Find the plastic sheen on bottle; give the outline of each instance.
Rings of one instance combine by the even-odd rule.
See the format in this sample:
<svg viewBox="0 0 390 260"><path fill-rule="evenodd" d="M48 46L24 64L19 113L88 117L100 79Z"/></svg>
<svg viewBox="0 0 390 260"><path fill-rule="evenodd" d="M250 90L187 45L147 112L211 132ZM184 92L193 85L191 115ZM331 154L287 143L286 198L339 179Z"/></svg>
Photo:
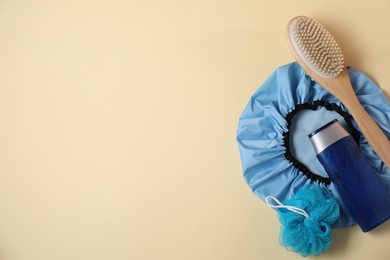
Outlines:
<svg viewBox="0 0 390 260"><path fill-rule="evenodd" d="M365 158L361 153L357 144L350 134L346 131L340 123L335 119L308 135L317 154L317 157L332 181L335 185L352 216L359 225L363 232L367 232L378 226L390 218L390 197L388 192Z"/></svg>

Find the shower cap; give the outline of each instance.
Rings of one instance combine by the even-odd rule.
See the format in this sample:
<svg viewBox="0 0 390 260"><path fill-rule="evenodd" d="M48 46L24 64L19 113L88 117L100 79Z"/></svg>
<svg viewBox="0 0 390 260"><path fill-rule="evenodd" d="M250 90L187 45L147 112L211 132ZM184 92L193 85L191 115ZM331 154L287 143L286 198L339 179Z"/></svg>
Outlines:
<svg viewBox="0 0 390 260"><path fill-rule="evenodd" d="M296 62L279 67L251 97L239 120L237 138L242 164L243 176L250 188L263 202L267 196L273 196L282 201L290 200L298 191L302 187L308 184L318 185L333 196L340 206L340 218L334 223L333 227L346 227L356 224L342 200L335 186L319 162L308 137L310 133L332 120L336 118L351 134L360 147L361 151L386 188L390 193L390 172L368 143L345 106L336 98L310 78ZM382 90L365 74L354 68L348 67L351 82L358 99L366 111L376 122L389 139L390 133L390 106Z"/></svg>

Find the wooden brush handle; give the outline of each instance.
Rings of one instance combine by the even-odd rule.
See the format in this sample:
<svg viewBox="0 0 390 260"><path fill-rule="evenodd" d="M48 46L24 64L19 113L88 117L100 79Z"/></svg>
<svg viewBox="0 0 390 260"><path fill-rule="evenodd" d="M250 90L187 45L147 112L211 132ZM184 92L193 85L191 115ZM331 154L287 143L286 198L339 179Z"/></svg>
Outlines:
<svg viewBox="0 0 390 260"><path fill-rule="evenodd" d="M390 143L388 139L376 123L365 110L362 106L354 94L355 98L349 97L346 106L368 142L372 147L385 164L390 168Z"/></svg>
<svg viewBox="0 0 390 260"><path fill-rule="evenodd" d="M333 79L325 79L320 77L304 65L304 69L305 69L312 78L336 97L345 105L359 127L368 142L382 160L386 166L390 169L390 143L388 139L376 123L364 109L357 98L350 81L348 70L345 68L337 78Z"/></svg>

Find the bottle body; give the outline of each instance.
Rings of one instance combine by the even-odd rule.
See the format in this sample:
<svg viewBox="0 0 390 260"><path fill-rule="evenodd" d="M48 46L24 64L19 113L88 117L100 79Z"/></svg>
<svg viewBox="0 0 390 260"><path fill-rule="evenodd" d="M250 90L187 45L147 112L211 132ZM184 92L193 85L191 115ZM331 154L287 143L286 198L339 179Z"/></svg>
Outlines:
<svg viewBox="0 0 390 260"><path fill-rule="evenodd" d="M324 126L309 136L315 147L317 153L317 157L332 181L336 186L345 204L353 217L364 232L369 231L376 227L390 218L390 198L389 193L373 170L366 159L361 153L359 148L352 136L348 134L336 120ZM314 145L319 142L313 138L316 134L321 134L321 132L327 136L320 136L323 141L319 148Z"/></svg>

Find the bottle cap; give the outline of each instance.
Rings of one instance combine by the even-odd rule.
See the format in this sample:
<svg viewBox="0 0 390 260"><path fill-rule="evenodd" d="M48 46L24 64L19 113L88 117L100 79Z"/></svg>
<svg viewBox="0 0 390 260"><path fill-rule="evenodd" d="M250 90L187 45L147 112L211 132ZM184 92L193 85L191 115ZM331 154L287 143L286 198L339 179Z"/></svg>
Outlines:
<svg viewBox="0 0 390 260"><path fill-rule="evenodd" d="M349 134L343 127L336 118L328 123L316 130L309 134L308 136L310 139L317 154L321 153L321 152L334 143L343 138L349 135Z"/></svg>

